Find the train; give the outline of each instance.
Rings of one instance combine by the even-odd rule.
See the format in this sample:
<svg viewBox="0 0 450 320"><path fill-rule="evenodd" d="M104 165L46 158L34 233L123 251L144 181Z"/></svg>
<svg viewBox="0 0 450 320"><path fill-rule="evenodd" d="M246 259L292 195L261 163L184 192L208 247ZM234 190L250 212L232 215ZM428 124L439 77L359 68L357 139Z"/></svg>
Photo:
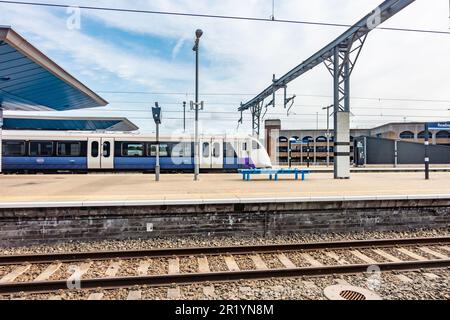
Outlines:
<svg viewBox="0 0 450 320"><path fill-rule="evenodd" d="M149 135L129 133L97 132L43 131L24 131L2 130L0 154L2 173L67 172L115 171L126 171L149 172L155 171L157 148L158 144L155 135ZM241 135L227 136L211 136L201 135L199 139L200 159L200 171L238 171L239 169L268 168L272 167L271 160L264 146L254 137ZM159 142L161 170L173 172L194 171L194 138L188 134L177 136L161 136Z"/></svg>

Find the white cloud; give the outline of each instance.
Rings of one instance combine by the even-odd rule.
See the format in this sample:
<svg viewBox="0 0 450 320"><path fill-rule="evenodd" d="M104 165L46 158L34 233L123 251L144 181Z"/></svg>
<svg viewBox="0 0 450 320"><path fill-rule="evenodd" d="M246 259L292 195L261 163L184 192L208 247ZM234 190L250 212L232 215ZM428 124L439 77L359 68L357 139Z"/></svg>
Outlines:
<svg viewBox="0 0 450 320"><path fill-rule="evenodd" d="M174 60L177 56L182 48L186 41L186 39L182 38L178 40L176 44L172 50L172 60Z"/></svg>

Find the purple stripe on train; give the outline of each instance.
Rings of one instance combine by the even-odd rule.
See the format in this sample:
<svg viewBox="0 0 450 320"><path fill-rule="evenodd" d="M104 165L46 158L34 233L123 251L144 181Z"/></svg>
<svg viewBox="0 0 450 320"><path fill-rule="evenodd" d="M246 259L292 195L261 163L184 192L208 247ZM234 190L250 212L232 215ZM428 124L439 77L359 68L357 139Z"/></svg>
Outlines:
<svg viewBox="0 0 450 320"><path fill-rule="evenodd" d="M242 163L244 164L244 169L255 169L256 167L256 165L254 163L251 158L244 158Z"/></svg>

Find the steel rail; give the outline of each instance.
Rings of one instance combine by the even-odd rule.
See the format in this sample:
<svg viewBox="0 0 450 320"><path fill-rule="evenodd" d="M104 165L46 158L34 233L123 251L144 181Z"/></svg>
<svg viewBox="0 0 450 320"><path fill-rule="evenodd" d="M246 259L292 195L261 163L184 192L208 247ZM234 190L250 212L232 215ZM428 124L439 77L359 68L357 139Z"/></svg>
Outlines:
<svg viewBox="0 0 450 320"><path fill-rule="evenodd" d="M28 263L40 264L58 262L74 262L88 260L128 259L145 258L154 258L171 257L175 256L182 257L194 255L203 255L207 256L229 254L243 254L262 253L317 250L324 249L369 248L374 247L409 246L422 245L431 245L446 244L450 243L450 237L430 237L428 238L385 239L360 240L329 242L298 243L292 244L281 244L259 245L228 247L208 247L186 248L172 248L141 250L119 251L107 251L64 253L24 255L8 255L0 256L0 266Z"/></svg>
<svg viewBox="0 0 450 320"><path fill-rule="evenodd" d="M136 286L146 286L151 287L169 285L184 285L200 283L221 282L228 282L242 280L261 280L275 278L284 278L308 276L321 276L339 274L354 274L367 272L373 265L369 264L356 264L354 265L324 266L318 267L309 267L286 269L250 270L246 271L228 272L195 273L131 277L104 278L94 279L81 279L78 284L80 290L97 289L109 289L128 288ZM71 282L67 280L61 280L59 281L27 282L21 283L12 283L0 284L0 294L4 295L8 294L27 293L43 293L64 290L68 290L68 286ZM450 267L450 259L443 259L441 260L413 261L390 263L381 263L376 265L381 272L444 268Z"/></svg>

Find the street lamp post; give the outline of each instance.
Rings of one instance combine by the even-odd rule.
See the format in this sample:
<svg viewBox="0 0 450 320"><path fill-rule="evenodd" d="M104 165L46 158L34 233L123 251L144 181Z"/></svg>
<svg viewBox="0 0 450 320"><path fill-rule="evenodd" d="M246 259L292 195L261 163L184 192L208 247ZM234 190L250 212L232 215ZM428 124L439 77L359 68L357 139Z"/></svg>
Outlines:
<svg viewBox="0 0 450 320"><path fill-rule="evenodd" d="M196 54L196 69L195 92L195 146L194 155L195 171L194 180L197 181L199 180L200 168L200 161L199 157L200 153L199 134L199 123L198 125L199 117L199 105L200 107L199 100L199 47L200 39L204 33L199 28L196 32L196 37L195 44L193 50Z"/></svg>
<svg viewBox="0 0 450 320"><path fill-rule="evenodd" d="M160 143L159 130L159 126L161 123L161 109L159 106L158 102L156 102L154 107L152 108L153 118L155 122L156 126L156 138L157 142L156 149L156 155L155 178L158 183L160 180Z"/></svg>
<svg viewBox="0 0 450 320"><path fill-rule="evenodd" d="M329 167L330 163L330 136L331 138L330 129L330 109L335 107L333 106L335 105L331 105L327 107L325 107L321 110L327 110L327 134L326 132L327 140L327 167Z"/></svg>

